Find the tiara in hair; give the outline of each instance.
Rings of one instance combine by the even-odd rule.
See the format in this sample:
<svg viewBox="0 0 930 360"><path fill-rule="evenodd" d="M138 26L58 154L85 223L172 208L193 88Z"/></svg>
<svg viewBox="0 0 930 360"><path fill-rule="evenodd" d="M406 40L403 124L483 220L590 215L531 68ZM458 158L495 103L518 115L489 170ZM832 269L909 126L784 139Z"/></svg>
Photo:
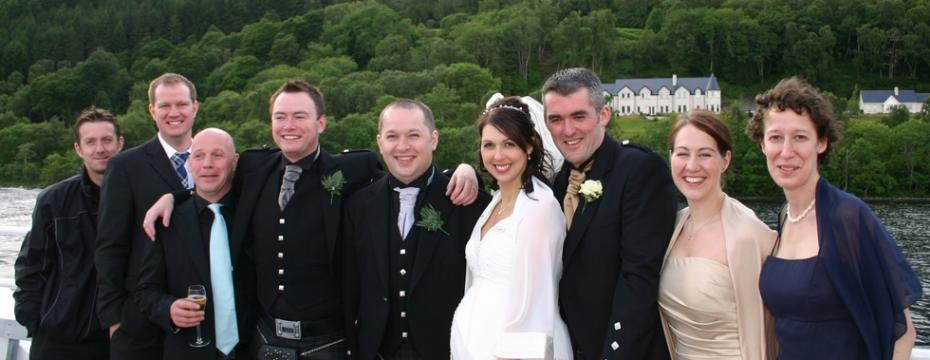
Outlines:
<svg viewBox="0 0 930 360"><path fill-rule="evenodd" d="M494 110L499 109L508 109L518 111L525 115L528 115L524 110L516 106L511 105L507 104L503 104L487 109L483 112L486 114Z"/></svg>

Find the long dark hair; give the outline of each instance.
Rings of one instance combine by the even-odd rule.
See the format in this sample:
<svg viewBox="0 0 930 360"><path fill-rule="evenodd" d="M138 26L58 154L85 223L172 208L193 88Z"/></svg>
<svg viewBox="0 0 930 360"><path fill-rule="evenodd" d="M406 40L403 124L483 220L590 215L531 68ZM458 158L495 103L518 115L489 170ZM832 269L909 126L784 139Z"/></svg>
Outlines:
<svg viewBox="0 0 930 360"><path fill-rule="evenodd" d="M521 176L522 186L527 194L533 193L532 177L536 177L548 185L548 182L544 174L550 166L540 135L535 129L535 125L530 117L528 106L515 96L510 96L499 100L489 107L479 118L477 122L477 127L479 138L485 125L493 126L508 138L516 143L518 147L524 151L531 147L533 148L528 157L527 166ZM492 188L497 189L498 185L496 179L491 178ZM487 172L482 161L479 161L481 170Z"/></svg>

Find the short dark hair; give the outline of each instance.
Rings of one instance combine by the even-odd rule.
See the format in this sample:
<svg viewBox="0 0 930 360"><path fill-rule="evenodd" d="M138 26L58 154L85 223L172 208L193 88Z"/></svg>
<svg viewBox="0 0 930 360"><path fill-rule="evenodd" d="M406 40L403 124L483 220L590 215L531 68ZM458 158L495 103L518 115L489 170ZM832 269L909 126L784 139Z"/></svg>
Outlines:
<svg viewBox="0 0 930 360"><path fill-rule="evenodd" d="M721 120L717 114L707 110L695 109L679 115L675 123L672 127L669 133L668 142L669 150L674 150L676 137L679 131L686 126L690 125L707 134L714 139L718 151L721 156L725 156L728 151L732 151L733 145L731 134L726 124Z"/></svg>
<svg viewBox="0 0 930 360"><path fill-rule="evenodd" d="M430 131L436 130L435 122L432 111L428 106L421 102L413 99L400 98L395 100L382 109L380 113L378 127L380 132L384 115L387 110L395 107L405 109L419 109L423 115L425 124Z"/></svg>
<svg viewBox="0 0 930 360"><path fill-rule="evenodd" d="M150 82L148 90L149 104L155 104L155 89L160 85L171 85L181 83L189 88L191 102L197 102L197 94L195 85L192 82L182 75L174 73L164 73Z"/></svg>
<svg viewBox="0 0 930 360"><path fill-rule="evenodd" d="M543 99L548 92L555 92L562 96L567 96L583 88L589 89L589 102L596 110L600 111L606 104L603 93L604 91L602 83L598 76L591 70L584 68L569 68L558 70L549 77L542 87L541 92Z"/></svg>
<svg viewBox="0 0 930 360"><path fill-rule="evenodd" d="M500 99L490 106L479 118L476 125L480 139L483 128L488 125L495 127L508 138L516 143L525 152L529 147L533 148L529 155L527 167L521 175L522 184L527 194L533 192L532 179L533 175L547 184L545 173L550 166L548 157L543 146L542 140L529 114L529 107L516 96L511 96ZM479 158L480 168L486 171L480 157L480 145L479 147ZM496 180L492 178L492 188L498 188Z"/></svg>
<svg viewBox="0 0 930 360"><path fill-rule="evenodd" d="M283 84L270 96L269 103L269 112L273 114L273 106L278 96L282 93L305 93L309 95L315 106L318 118L325 115L325 106L324 97L321 91L315 86L303 80L297 79L289 79Z"/></svg>
<svg viewBox="0 0 930 360"><path fill-rule="evenodd" d="M840 139L840 126L833 113L832 105L821 94L818 89L799 77L795 76L780 81L776 86L755 98L756 106L756 112L747 124L746 134L757 143L762 144L764 136L764 118L770 110L784 111L790 109L799 115L807 115L811 118L817 133L818 140L826 139L826 150L818 156L818 164L823 165L827 164L834 143Z"/></svg>
<svg viewBox="0 0 930 360"><path fill-rule="evenodd" d="M74 139L75 143L80 143L80 128L83 124L91 122L106 122L112 124L115 134L118 139L121 135L119 125L115 118L108 110L92 106L80 112L74 124L73 131Z"/></svg>

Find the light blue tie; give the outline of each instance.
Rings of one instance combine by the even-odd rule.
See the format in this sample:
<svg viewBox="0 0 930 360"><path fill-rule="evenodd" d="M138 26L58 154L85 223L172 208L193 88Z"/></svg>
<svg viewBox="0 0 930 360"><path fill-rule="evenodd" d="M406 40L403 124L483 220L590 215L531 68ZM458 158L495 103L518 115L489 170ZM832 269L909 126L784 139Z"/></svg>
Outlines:
<svg viewBox="0 0 930 360"><path fill-rule="evenodd" d="M235 302L232 277L232 269L226 222L220 211L221 204L213 203L207 206L215 214L211 229L209 251L211 280L213 293L213 302L215 320L216 346L222 353L228 355L239 341L237 326L237 319L235 311Z"/></svg>

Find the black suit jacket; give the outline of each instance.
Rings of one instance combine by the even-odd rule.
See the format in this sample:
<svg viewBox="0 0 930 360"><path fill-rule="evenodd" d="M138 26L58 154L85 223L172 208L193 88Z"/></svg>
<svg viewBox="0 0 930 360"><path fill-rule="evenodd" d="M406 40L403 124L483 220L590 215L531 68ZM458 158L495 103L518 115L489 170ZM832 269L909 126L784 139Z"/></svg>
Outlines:
<svg viewBox="0 0 930 360"><path fill-rule="evenodd" d="M669 357L659 323L657 296L660 270L664 253L673 231L677 207L676 191L667 166L660 156L644 148L620 143L606 134L603 144L596 152L593 166L585 179L602 181L603 193L599 199L578 206L564 244L563 260L564 266L559 292L561 313L569 329L574 350L582 353L584 359L665 359ZM557 176L553 189L560 202L564 199L571 167L567 164Z"/></svg>
<svg viewBox="0 0 930 360"><path fill-rule="evenodd" d="M374 153L367 151L346 152L338 156L333 156L321 149L318 159L320 172L323 176L328 176L338 171L342 171L345 180L339 196L334 196L331 201L321 201L320 205L323 216L324 228L322 232L326 240L332 270L337 278L341 276L341 256L336 255L342 253L339 238L343 199L356 190L371 183L372 180L383 176L383 172ZM252 217L256 215L254 210L271 172L275 172L281 155L278 149L248 150L241 155L234 180L234 190L239 192L236 220L230 235L235 243L243 244L244 255L249 263L255 263L247 258L255 256L249 248L254 245L251 236ZM256 289L257 296L271 296L276 293L277 289ZM268 273L255 275L258 277L273 277L277 274ZM275 280L269 279L266 283L273 283Z"/></svg>
<svg viewBox="0 0 930 360"><path fill-rule="evenodd" d="M143 246L150 241L144 233L141 225L145 212L162 194L184 189L179 178L158 139L154 137L150 141L119 154L109 160L101 191L100 209L95 258L98 284L97 307L102 325L107 326L122 322L120 330L139 339L159 336L160 332L137 308L129 299L130 292L136 288L139 270L143 256Z"/></svg>
<svg viewBox="0 0 930 360"><path fill-rule="evenodd" d="M179 204L172 215L170 228L157 228L157 241L146 243L137 291L133 295L136 304L143 313L166 333L163 355L165 359L216 359L213 303L214 299L210 274L209 239L203 239L196 207L193 197ZM241 243L230 238L230 255L234 270L233 276L239 339L237 358L249 355L247 343L251 339L254 326L254 306L251 285L252 269L240 265ZM179 329L171 322L169 311L171 304L177 299L187 297L188 285L204 285L207 291L208 304L205 309L205 319L201 324L202 334L214 343L204 348L192 348L188 344L195 336L195 328ZM226 218L228 228L235 220Z"/></svg>
<svg viewBox="0 0 930 360"><path fill-rule="evenodd" d="M408 294L408 320L414 345L424 359L448 358L451 325L454 312L463 295L466 265L464 249L477 220L490 200L490 196L482 192L474 203L468 206L453 206L444 193L450 178L437 172L428 187L425 200L415 208L416 221L420 221L420 209L428 203L441 213L445 233L414 227L419 233L418 244ZM357 344L357 359L370 360L376 357L389 319L391 271L389 265L390 233L396 231L396 218L391 218L390 204L393 200L387 179L384 177L353 195L348 202L345 219L346 268L345 273L346 305L353 339Z"/></svg>

